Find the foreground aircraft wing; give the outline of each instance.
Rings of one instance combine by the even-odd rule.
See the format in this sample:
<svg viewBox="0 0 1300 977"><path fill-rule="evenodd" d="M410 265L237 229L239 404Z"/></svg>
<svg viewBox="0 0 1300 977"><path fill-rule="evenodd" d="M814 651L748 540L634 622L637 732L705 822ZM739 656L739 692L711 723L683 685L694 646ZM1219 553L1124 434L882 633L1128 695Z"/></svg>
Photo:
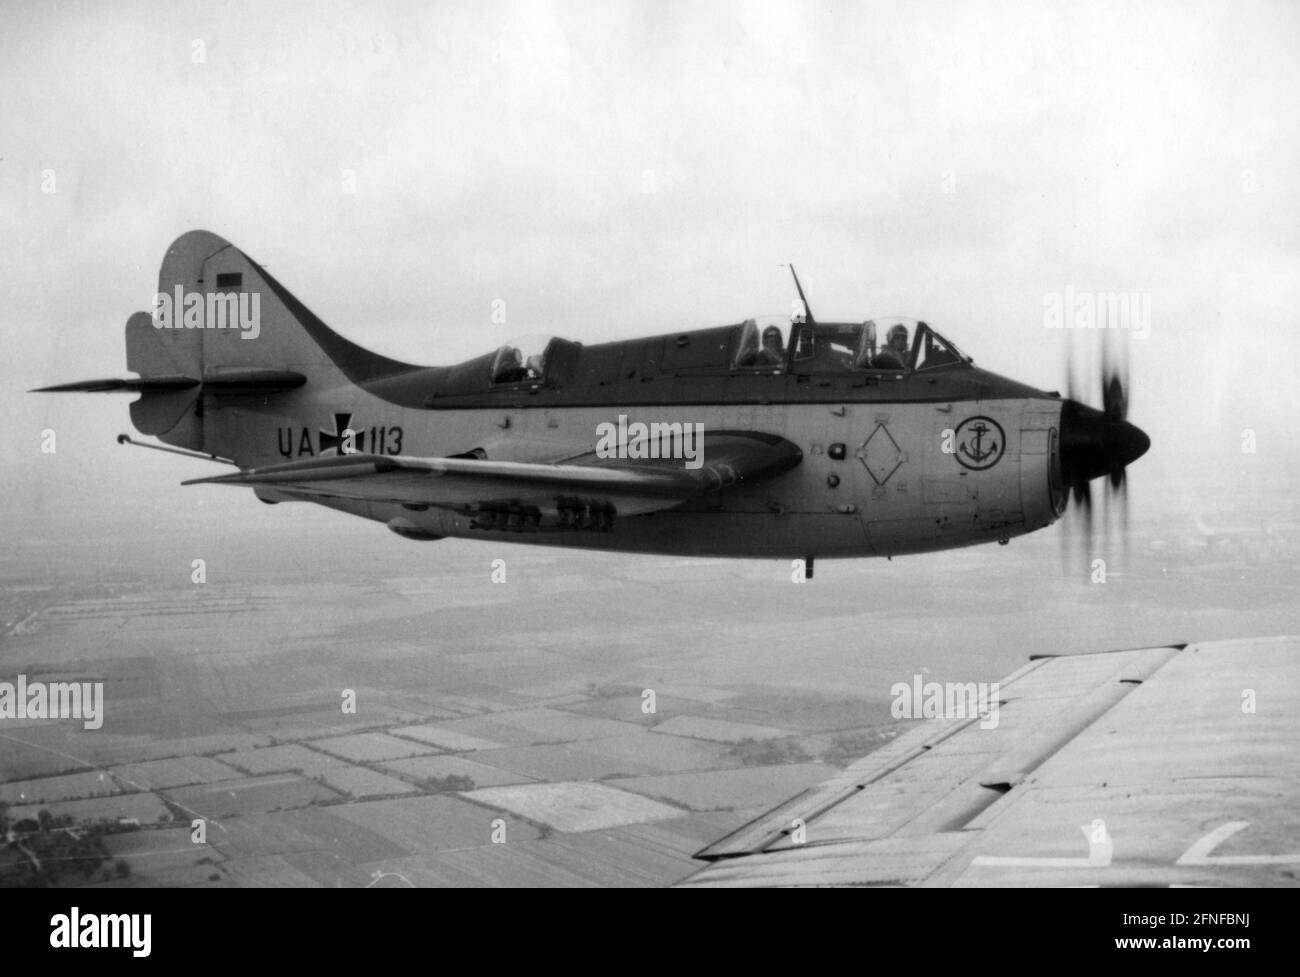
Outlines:
<svg viewBox="0 0 1300 977"><path fill-rule="evenodd" d="M1300 716L1300 638L1222 641L1095 654L1038 657L1001 683L996 727L982 728L981 719L930 719L847 769L695 855L712 863L682 884L729 886L1294 886L1300 877Z"/></svg>
<svg viewBox="0 0 1300 977"><path fill-rule="evenodd" d="M799 447L781 437L749 432L719 432L708 436L700 468L686 468L680 459L645 461L599 458L593 454L580 456L560 465L453 457L428 458L361 454L298 461L226 475L191 480L183 484L233 484L264 487L302 499L344 499L440 507L466 512L493 506L531 507L554 515L565 500L580 500L584 506L607 506L619 514L630 515L671 508L690 500L778 474L797 465L802 457Z"/></svg>

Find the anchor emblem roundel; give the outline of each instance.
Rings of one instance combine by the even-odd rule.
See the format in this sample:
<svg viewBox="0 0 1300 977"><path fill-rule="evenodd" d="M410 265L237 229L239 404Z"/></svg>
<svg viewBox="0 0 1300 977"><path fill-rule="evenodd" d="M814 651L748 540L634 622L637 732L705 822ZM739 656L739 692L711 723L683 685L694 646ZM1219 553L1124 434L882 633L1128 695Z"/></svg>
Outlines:
<svg viewBox="0 0 1300 977"><path fill-rule="evenodd" d="M996 464L1003 455L1005 447L1005 436L1002 428L997 422L987 416L974 416L963 421L954 432L955 455L959 463L971 470L985 470Z"/></svg>

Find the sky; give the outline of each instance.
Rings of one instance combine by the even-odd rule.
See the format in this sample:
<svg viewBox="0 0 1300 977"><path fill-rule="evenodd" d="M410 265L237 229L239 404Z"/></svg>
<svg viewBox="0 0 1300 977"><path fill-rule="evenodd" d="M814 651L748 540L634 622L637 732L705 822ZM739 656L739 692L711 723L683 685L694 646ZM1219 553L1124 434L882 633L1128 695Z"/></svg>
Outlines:
<svg viewBox="0 0 1300 977"><path fill-rule="evenodd" d="M411 362L452 363L538 331L589 342L726 323L789 309L793 293L784 263L796 265L817 318L857 321L889 313L925 318L987 368L1048 389L1063 388L1070 341L1086 399L1096 404L1097 333L1045 328L1045 304L1064 293L1128 293L1150 301L1149 335L1120 331L1131 362L1130 418L1152 436L1153 450L1129 472L1136 507L1177 507L1202 520L1232 511L1238 493L1267 485L1285 505L1298 469L1289 445L1298 408L1300 280L1300 8L1291 3L766 3L9 3L0 45L0 285L4 298L0 407L17 431L0 466L8 532L39 532L118 507L171 505L197 464L116 446L130 398L26 394L34 386L124 373L123 323L150 302L164 250L183 231L205 227L249 252L334 329L372 349ZM57 455L40 452L45 429L59 433Z"/></svg>

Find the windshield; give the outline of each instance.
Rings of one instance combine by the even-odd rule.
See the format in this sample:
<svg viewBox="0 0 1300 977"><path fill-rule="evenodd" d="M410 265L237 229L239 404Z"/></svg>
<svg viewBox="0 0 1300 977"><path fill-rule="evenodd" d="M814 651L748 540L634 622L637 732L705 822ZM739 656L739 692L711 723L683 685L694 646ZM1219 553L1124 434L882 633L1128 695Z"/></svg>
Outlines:
<svg viewBox="0 0 1300 977"><path fill-rule="evenodd" d="M972 361L953 344L922 321L915 345L912 368L919 371L954 364L969 365Z"/></svg>

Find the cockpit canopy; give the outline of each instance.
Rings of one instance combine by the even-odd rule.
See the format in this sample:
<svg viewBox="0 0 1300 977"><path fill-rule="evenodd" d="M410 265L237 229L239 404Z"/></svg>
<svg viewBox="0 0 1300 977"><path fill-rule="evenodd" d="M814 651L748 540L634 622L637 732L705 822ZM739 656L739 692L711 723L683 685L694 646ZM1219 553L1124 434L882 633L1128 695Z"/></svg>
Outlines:
<svg viewBox="0 0 1300 977"><path fill-rule="evenodd" d="M554 336L536 334L521 338L497 349L492 356L490 374L492 384L559 382L571 373L581 348L580 344Z"/></svg>
<svg viewBox="0 0 1300 977"><path fill-rule="evenodd" d="M902 373L955 365L969 365L972 361L952 343L923 321L900 317L874 319L861 323L811 323L786 316L768 316L746 321L743 325L732 366L734 370L764 370L809 373L862 371Z"/></svg>
<svg viewBox="0 0 1300 977"><path fill-rule="evenodd" d="M788 316L772 315L747 320L741 327L740 337L735 347L736 351L733 361L733 369L784 370L787 360L787 338L791 333L792 319Z"/></svg>
<svg viewBox="0 0 1300 977"><path fill-rule="evenodd" d="M459 379L442 383L443 389L481 389L485 371L492 387L560 388L571 382L600 383L667 373L723 372L791 374L868 373L901 377L910 373L944 367L965 367L972 361L923 321L898 317L879 318L857 323L823 323L782 315L753 318L739 325L588 347L561 338L542 335L527 336L451 369Z"/></svg>

